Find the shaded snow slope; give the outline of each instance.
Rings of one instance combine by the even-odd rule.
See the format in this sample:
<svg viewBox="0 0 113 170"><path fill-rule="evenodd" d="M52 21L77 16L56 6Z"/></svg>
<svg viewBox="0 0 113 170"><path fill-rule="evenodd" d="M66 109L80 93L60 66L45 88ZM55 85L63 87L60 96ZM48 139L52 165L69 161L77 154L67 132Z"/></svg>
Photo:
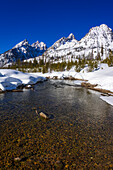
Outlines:
<svg viewBox="0 0 113 170"><path fill-rule="evenodd" d="M23 84L24 85L28 84L29 85L34 84L39 81L44 81L45 79L46 78L35 75L24 73L18 71L6 69L0 69L0 89L3 91L7 90L11 90L15 89L19 86Z"/></svg>
<svg viewBox="0 0 113 170"><path fill-rule="evenodd" d="M42 42L38 43L40 42L38 41L35 43L31 45L29 43L26 39L22 41L13 47L13 48L6 52L0 55L0 67L2 67L8 63L11 63L17 61L18 59L23 60L36 57L43 54L43 52L47 49L46 44L45 44Z"/></svg>

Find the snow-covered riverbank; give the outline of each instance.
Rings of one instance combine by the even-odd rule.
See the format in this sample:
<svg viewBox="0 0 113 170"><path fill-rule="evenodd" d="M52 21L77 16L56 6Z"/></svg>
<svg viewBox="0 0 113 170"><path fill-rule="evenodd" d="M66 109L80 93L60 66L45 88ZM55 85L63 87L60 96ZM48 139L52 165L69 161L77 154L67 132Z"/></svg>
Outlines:
<svg viewBox="0 0 113 170"><path fill-rule="evenodd" d="M87 67L80 71L82 72L75 72L75 68L73 67L70 71L56 72L41 74L43 73L33 73L33 75L37 75L46 77L55 78L61 79L66 78L72 77L76 79L87 80L87 83L89 83L93 85L96 85L95 89L99 89L102 90L100 89L107 90L113 92L113 67L108 67L108 65L106 64L100 64L100 65L97 70L91 71L93 72L88 72L88 67ZM101 99L112 105L113 105L113 99L112 95L109 99L109 97L103 97L105 96L101 97Z"/></svg>
<svg viewBox="0 0 113 170"><path fill-rule="evenodd" d="M84 81L91 84L97 86L94 88L101 89L102 89L110 91L113 93L113 67L108 67L107 64L101 64L97 70L90 72L87 71L88 68L87 67L82 70L79 73L75 71L74 67L69 71L58 72L46 73L45 74L39 73L23 73L18 71L7 69L0 69L0 87L1 91L12 90L16 89L18 86L23 85L29 85L37 83L35 82L43 81L47 78L44 77L54 78L57 77L55 78L61 79L68 78L72 77L76 79L82 79L83 81L77 82L79 85ZM104 100L110 104L113 105L113 96L107 97L106 95L104 98L104 96L100 98L103 100ZM76 84L76 80L75 82Z"/></svg>
<svg viewBox="0 0 113 170"><path fill-rule="evenodd" d="M56 77L59 79L62 79L68 77L66 78L72 77L76 79L77 79L87 80L88 81L86 82L94 85L98 85L95 87L98 88L108 90L112 92L113 92L113 67L108 67L108 65L106 64L101 64L97 70L90 72L86 71L88 70L88 67L85 68L79 72L75 72L75 68L73 67L70 71L56 72L41 74L43 73L32 73L32 75L36 75L41 76L53 78Z"/></svg>
<svg viewBox="0 0 113 170"><path fill-rule="evenodd" d="M46 79L45 77L41 77L37 75L25 73L23 73L19 71L7 69L0 69L0 89L1 91L12 90L16 89L18 86L25 85L31 85L36 83L40 81L44 81Z"/></svg>

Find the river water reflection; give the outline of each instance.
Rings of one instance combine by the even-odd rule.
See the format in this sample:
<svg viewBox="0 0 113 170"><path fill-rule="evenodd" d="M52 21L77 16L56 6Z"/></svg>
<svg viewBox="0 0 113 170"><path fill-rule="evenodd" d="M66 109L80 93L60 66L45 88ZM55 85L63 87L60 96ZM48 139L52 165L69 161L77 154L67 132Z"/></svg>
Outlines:
<svg viewBox="0 0 113 170"><path fill-rule="evenodd" d="M86 168L97 169L112 168L113 166L113 107L109 105L100 99L99 98L99 93L85 89L71 82L67 81L59 81L49 81L35 85L34 90L25 90L24 92L10 93L0 94L0 148L1 152L0 159L0 167L5 168L11 168L15 169L20 168L54 169L55 168L73 169ZM54 118L48 121L45 121L39 118L35 111L36 108L38 112L43 111L54 116ZM21 158L21 161L14 161L15 156Z"/></svg>

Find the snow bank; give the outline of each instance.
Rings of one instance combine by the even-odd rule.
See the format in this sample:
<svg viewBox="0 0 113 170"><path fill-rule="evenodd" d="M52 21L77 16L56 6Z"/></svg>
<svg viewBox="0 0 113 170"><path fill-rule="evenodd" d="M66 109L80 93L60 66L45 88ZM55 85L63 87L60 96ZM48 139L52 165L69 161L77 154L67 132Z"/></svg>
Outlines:
<svg viewBox="0 0 113 170"><path fill-rule="evenodd" d="M26 73L23 73L18 71L7 69L0 69L0 89L3 91L7 90L11 90L15 89L20 85L25 84L23 85L30 84L35 84L35 83L40 81L44 81L46 78L35 75L30 74Z"/></svg>
<svg viewBox="0 0 113 170"><path fill-rule="evenodd" d="M108 90L112 92L113 92L113 67L108 67L107 64L100 64L99 68L97 70L90 72L86 71L89 69L87 67L82 70L80 71L82 72L75 72L75 68L73 67L70 71L56 72L41 74L43 73L33 73L33 75L37 75L47 77L54 78L52 77L57 77L59 79L63 79L65 77L69 77L71 76L77 79L87 80L87 82L91 84L95 84L97 85L96 89L97 88Z"/></svg>
<svg viewBox="0 0 113 170"><path fill-rule="evenodd" d="M97 88L111 91L112 93L113 91L113 67L108 67L108 65L106 64L100 64L99 68L98 69L91 72L88 72L88 68L87 67L82 70L78 73L79 72L75 72L75 68L74 67L69 71L60 72L44 73L46 74L38 73L34 73L34 75L38 75L52 78L55 77L57 77L59 79L63 79L65 77L69 77L71 76L77 79L87 80L87 84L88 83L95 85L98 85L94 88ZM112 97L101 97L101 99L102 99L108 103L112 105L113 105L113 101ZM80 80L79 83L80 85Z"/></svg>
<svg viewBox="0 0 113 170"><path fill-rule="evenodd" d="M101 64L98 69L92 72L88 72L87 69L88 69L87 67L82 70L79 73L75 72L75 68L73 67L70 71L56 72L41 74L43 73L23 73L18 71L6 69L0 69L0 88L2 91L16 89L17 87L18 86L24 84L34 84L39 81L44 81L46 76L47 77L53 78L56 77L60 79L62 79L65 77L71 77L71 76L78 79L87 80L88 83L98 85L94 88L98 88L111 91L112 93L113 91L113 67L108 67L107 64ZM111 96L109 97L101 97L101 99L113 105L113 100ZM79 84L79 86L81 82L76 82L75 80L75 84Z"/></svg>
<svg viewBox="0 0 113 170"><path fill-rule="evenodd" d="M101 96L100 98L104 101L113 106L113 96Z"/></svg>

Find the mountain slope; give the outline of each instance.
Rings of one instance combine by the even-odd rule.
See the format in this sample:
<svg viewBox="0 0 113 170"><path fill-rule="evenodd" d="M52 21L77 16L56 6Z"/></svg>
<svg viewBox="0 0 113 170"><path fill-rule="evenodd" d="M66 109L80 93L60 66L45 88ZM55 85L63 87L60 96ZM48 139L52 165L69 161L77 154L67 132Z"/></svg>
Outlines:
<svg viewBox="0 0 113 170"><path fill-rule="evenodd" d="M17 61L18 59L23 60L36 57L37 56L42 55L45 50L46 52L47 47L45 46L47 45L42 42L39 43L39 41L36 42L31 45L29 43L26 39L16 45L11 49L4 53L0 55L0 67L2 67L8 63L11 63Z"/></svg>
<svg viewBox="0 0 113 170"><path fill-rule="evenodd" d="M50 60L54 58L54 59L63 57L66 59L81 57L90 58L98 58L100 54L100 56L103 60L104 59L108 56L109 52L109 50L113 50L113 33L111 28L104 24L101 25L96 27L91 28L89 32L79 41L78 41L75 39L73 34L70 34L69 37L66 38L64 37L57 41L49 48L47 50L43 55L48 57Z"/></svg>
<svg viewBox="0 0 113 170"><path fill-rule="evenodd" d="M14 47L8 51L0 55L0 67L2 67L8 63L11 63L17 61L18 59L23 60L25 60L36 57L39 62L39 58L43 59L47 61L57 62L58 61L63 62L61 61L76 60L74 59L79 58L94 59L92 58L97 59L99 58L104 59L109 55L110 50L113 51L113 33L111 28L104 24L102 24L102 25L91 28L87 34L79 41L77 41L72 33L67 37L63 37L57 41L50 47L47 50L46 44L43 43L38 41L30 45L27 40L25 40L19 43ZM37 57L38 56L39 56L41 57Z"/></svg>

